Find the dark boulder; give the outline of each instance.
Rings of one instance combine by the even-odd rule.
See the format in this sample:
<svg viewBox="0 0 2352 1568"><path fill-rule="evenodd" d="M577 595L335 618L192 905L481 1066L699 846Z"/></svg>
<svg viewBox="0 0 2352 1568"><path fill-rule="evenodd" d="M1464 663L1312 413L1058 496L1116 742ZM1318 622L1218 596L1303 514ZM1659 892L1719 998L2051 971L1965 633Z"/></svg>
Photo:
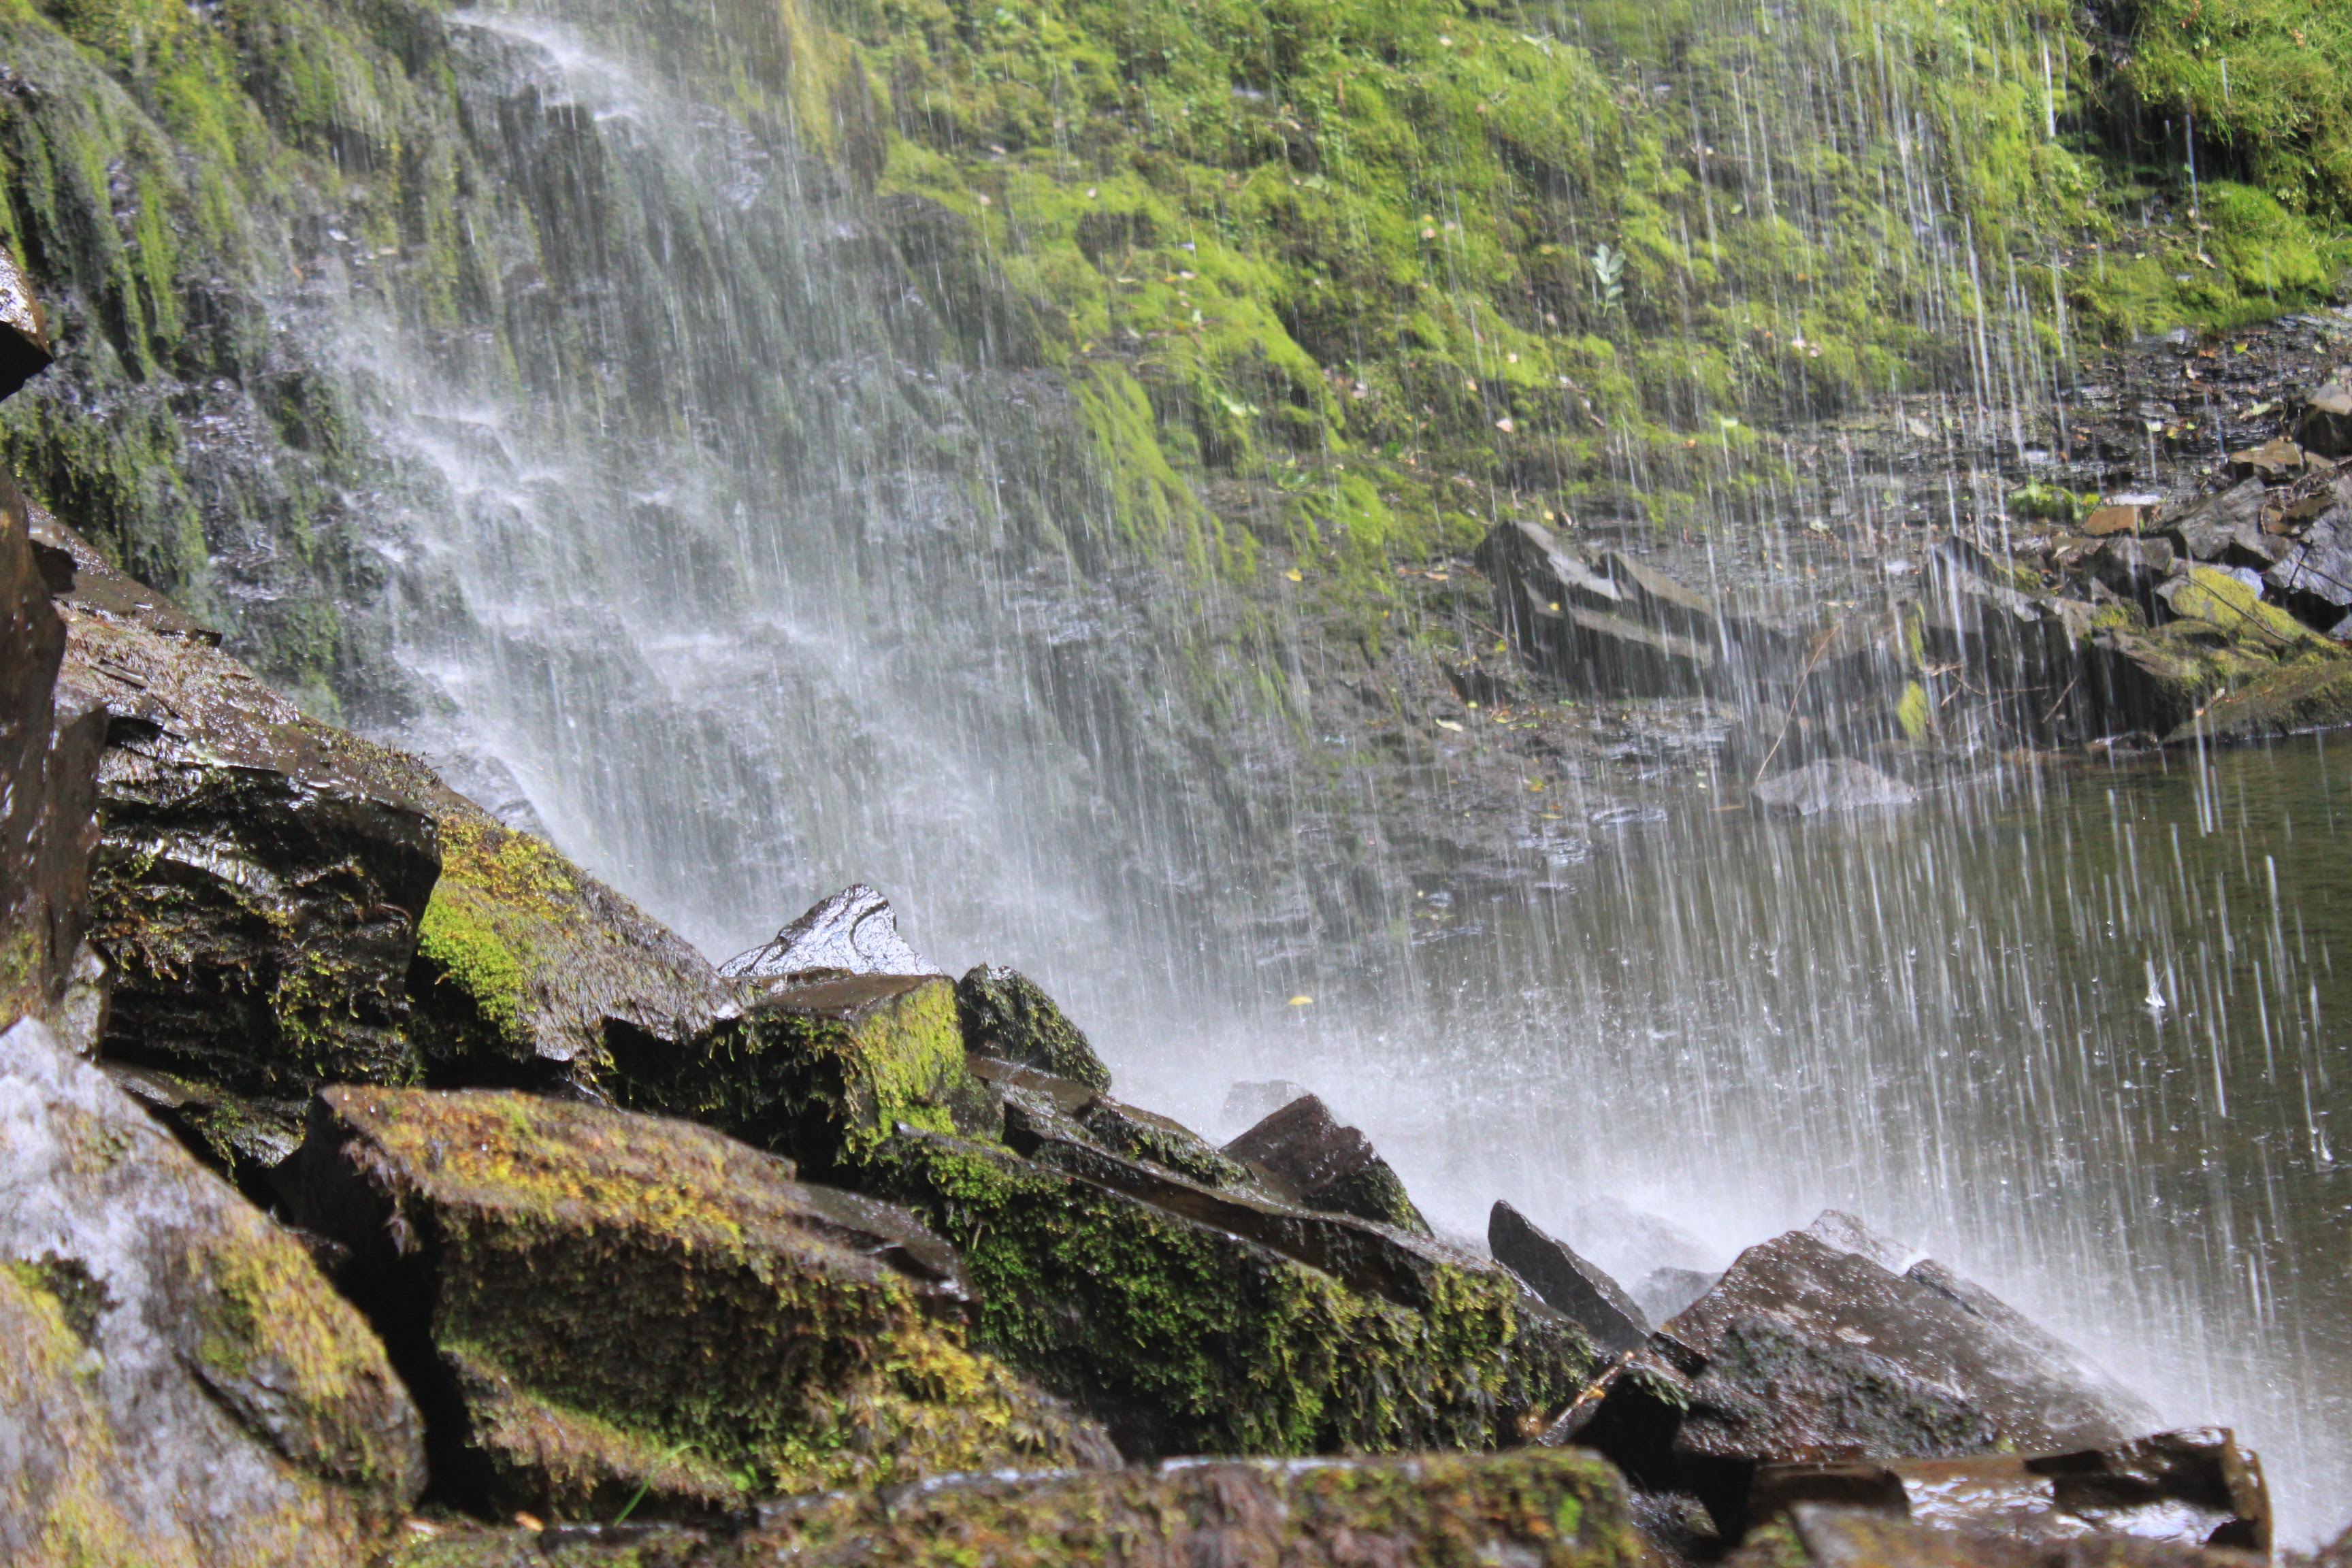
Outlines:
<svg viewBox="0 0 2352 1568"><path fill-rule="evenodd" d="M2121 536L2105 540L2091 556L2088 564L2091 574L2116 595L2146 604L2151 602L2156 586L2170 574L2178 559L2173 544L2166 540Z"/></svg>
<svg viewBox="0 0 2352 1568"><path fill-rule="evenodd" d="M96 845L96 774L105 731L104 716L70 699L60 705L55 687L68 644L65 621L52 603L52 593L71 582L71 564L34 540L26 506L4 479L0 480L0 1026L26 1013L48 1015L62 1000L72 976L85 918ZM0 351L14 335L6 323L7 290L19 280L0 247Z"/></svg>
<svg viewBox="0 0 2352 1568"><path fill-rule="evenodd" d="M1918 802L1918 793L1913 786L1853 758L1823 758L1756 784L1750 793L1758 805L1770 811L1806 816L1908 806Z"/></svg>
<svg viewBox="0 0 2352 1568"><path fill-rule="evenodd" d="M2352 457L2352 388L2340 384L2329 384L2308 397L2295 430L2295 439L2305 450L2334 460Z"/></svg>
<svg viewBox="0 0 2352 1568"><path fill-rule="evenodd" d="M966 1048L989 1058L1024 1065L1106 1091L1111 1087L1111 1078L1083 1033L1066 1018L1045 991L1017 972L1004 966L984 965L972 967L956 985L957 1004Z"/></svg>
<svg viewBox="0 0 2352 1568"><path fill-rule="evenodd" d="M761 1496L985 1468L1117 1463L1102 1435L964 1342L970 1296L954 1252L908 1214L871 1198L798 1183L791 1163L691 1124L508 1092L333 1088L313 1101L308 1138L285 1183L298 1220L352 1249L344 1285L383 1326L431 1420L436 1475L445 1492L477 1505L606 1519L637 1498L639 1512L691 1514L738 1509Z"/></svg>
<svg viewBox="0 0 2352 1568"><path fill-rule="evenodd" d="M1507 1203L1497 1201L1489 1214L1488 1244L1496 1260L1527 1282L1546 1303L1577 1322L1604 1352L1612 1354L1633 1348L1644 1341L1651 1329L1641 1308L1607 1274L1529 1222Z"/></svg>
<svg viewBox="0 0 2352 1568"><path fill-rule="evenodd" d="M1269 1115L1223 1147L1223 1153L1257 1172L1274 1189L1304 1206L1353 1215L1426 1236L1429 1228L1398 1177L1359 1130L1339 1124L1318 1098L1308 1094Z"/></svg>
<svg viewBox="0 0 2352 1568"><path fill-rule="evenodd" d="M2205 1548L2105 1533L2087 1533L2064 1539L2040 1538L2003 1530L1975 1528L1945 1529L1930 1520L1897 1518L1881 1507L1801 1503L1790 1509L1785 1521L1759 1532L1757 1538L1726 1561L1733 1568L2258 1568L2263 1560L2233 1549Z"/></svg>
<svg viewBox="0 0 2352 1568"><path fill-rule="evenodd" d="M1507 637L1531 664L1583 689L1612 694L1652 695L1693 693L1706 689L1717 674L1711 605L1668 577L1618 556L1595 564L1538 522L1523 520L1498 524L1480 546L1477 561L1494 585L1496 613Z"/></svg>
<svg viewBox="0 0 2352 1568"><path fill-rule="evenodd" d="M740 982L792 983L851 975L929 976L940 973L913 952L898 931L895 913L886 896L862 882L824 899L779 931L770 942L739 954L719 966L720 975Z"/></svg>
<svg viewBox="0 0 2352 1568"><path fill-rule="evenodd" d="M2334 483L2335 503L2313 520L2301 538L2264 575L2267 585L2284 604L2324 614L2324 625L2352 605L2352 480L2339 479Z"/></svg>
<svg viewBox="0 0 2352 1568"><path fill-rule="evenodd" d="M2006 1455L1880 1463L1860 1460L1763 1465L1753 1480L1748 1511L1752 1525L1767 1524L1808 1503L1865 1507L1894 1517L1918 1518L1944 1529L1974 1529L2022 1537L2061 1540L2095 1533L2197 1547L2226 1547L2267 1553L2272 1542L2271 1508L2257 1458L2222 1428L2165 1432L2105 1448L2034 1456Z"/></svg>
<svg viewBox="0 0 2352 1568"><path fill-rule="evenodd" d="M1805 1232L1792 1232L1745 1251L1714 1288L1608 1373L1559 1422L1549 1438L1600 1447L1653 1489L1694 1491L1726 1529L1739 1528L1749 1473L1758 1463L1836 1458L1885 1459L1965 1458L1994 1451L2052 1452L2106 1447L2160 1426L2153 1411L1990 1295L1926 1258L1901 1273Z"/></svg>
<svg viewBox="0 0 2352 1568"><path fill-rule="evenodd" d="M2194 560L2268 568L2284 547L2283 542L2263 532L2261 516L2269 492L2261 479L2248 478L2231 489L2207 497L2166 525L2162 532L2184 555Z"/></svg>

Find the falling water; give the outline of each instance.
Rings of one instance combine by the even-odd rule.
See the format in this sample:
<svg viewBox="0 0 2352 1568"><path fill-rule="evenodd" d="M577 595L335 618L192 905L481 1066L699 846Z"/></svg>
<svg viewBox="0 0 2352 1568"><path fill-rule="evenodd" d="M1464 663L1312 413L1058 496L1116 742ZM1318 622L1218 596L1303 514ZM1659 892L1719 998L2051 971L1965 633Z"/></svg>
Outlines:
<svg viewBox="0 0 2352 1568"><path fill-rule="evenodd" d="M334 323L343 362L396 463L383 497L391 635L411 696L375 724L437 758L466 789L553 837L718 956L740 949L849 879L884 884L936 961L1012 960L1070 1001L1135 1095L1213 1125L1234 1079L1298 1079L1370 1128L1441 1220L1474 1235L1495 1195L1572 1230L1580 1205L1610 1197L1675 1220L1714 1260L1834 1202L1963 1265L2093 1349L2179 1419L2230 1418L2271 1454L2289 1539L2316 1537L2352 1490L2347 1263L2352 1193L2330 1140L2352 1070L2328 1058L2352 1003L2335 976L2327 872L2347 849L2329 781L2352 761L2317 742L2073 778L1998 775L1888 820L1784 826L1702 805L1602 835L1590 858L1502 885L1392 854L1379 822L1295 738L1297 651L1202 582L1124 548L1067 394L978 320L884 208L799 145L790 100L736 115L698 99L711 32L586 4L460 11L447 24L474 148L508 197L497 327L454 341L352 295ZM1953 513L1992 481L1985 450L2025 447L2053 375L2033 335L2001 326L2025 286L1984 276L1968 251L1969 297L1925 291L1926 328L1969 345L1923 477ZM1875 528L1884 479L1818 476L1738 503L1761 563L1786 564L1793 520L1837 509ZM1759 123L1742 167L1806 223L1804 184L1774 161ZM1923 232L1950 232L1925 173L1906 194ZM723 41L784 49L761 24L730 16ZM1859 133L1825 107L1821 137Z"/></svg>

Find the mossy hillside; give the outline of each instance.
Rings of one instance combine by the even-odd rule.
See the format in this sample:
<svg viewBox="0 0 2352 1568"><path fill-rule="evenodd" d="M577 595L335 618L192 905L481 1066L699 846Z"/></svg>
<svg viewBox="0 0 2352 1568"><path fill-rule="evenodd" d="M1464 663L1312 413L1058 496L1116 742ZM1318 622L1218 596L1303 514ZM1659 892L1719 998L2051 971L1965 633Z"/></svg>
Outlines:
<svg viewBox="0 0 2352 1568"><path fill-rule="evenodd" d="M1130 1456L1193 1452L1285 1454L1505 1446L1571 1398L1592 1364L1588 1347L1551 1341L1494 1278L1439 1269L1424 1311L1347 1290L1328 1276L1239 1237L981 1142L909 1131L871 1156L863 1184L914 1208L959 1247L981 1300L980 1342L1104 1419Z"/></svg>
<svg viewBox="0 0 2352 1568"><path fill-rule="evenodd" d="M898 1127L992 1131L993 1106L967 1068L955 987L944 978L869 975L789 985L747 1002L742 1016L722 1022L684 1049L624 1050L612 1088L620 1101L635 1109L690 1118L792 1157L825 1180L853 1173Z"/></svg>
<svg viewBox="0 0 2352 1568"><path fill-rule="evenodd" d="M324 1199L327 1218L378 1254L385 1224L427 1271L432 1366L410 1368L465 1407L462 1433L443 1431L446 1484L497 1504L606 1517L645 1487L651 1509L740 1507L755 1497L1010 1463L1080 1464L1107 1452L1098 1439L964 1342L958 1297L945 1250L903 1214L793 1183L790 1164L699 1127L506 1092L431 1093L336 1089L322 1100L310 1155L315 1194L356 1178L372 1195ZM403 1267L375 1256L363 1268Z"/></svg>

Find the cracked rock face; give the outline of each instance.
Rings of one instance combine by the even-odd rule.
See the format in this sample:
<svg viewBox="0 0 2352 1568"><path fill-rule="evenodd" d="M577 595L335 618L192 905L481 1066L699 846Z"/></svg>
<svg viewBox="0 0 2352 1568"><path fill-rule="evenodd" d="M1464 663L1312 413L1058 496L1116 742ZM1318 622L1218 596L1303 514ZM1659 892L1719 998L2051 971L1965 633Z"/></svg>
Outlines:
<svg viewBox="0 0 2352 1568"><path fill-rule="evenodd" d="M303 1247L203 1168L96 1068L61 1051L40 1023L24 1020L0 1042L0 1559L25 1566L129 1561L166 1568L228 1568L362 1559L366 1542L414 1503L425 1481L419 1418L372 1329L319 1274Z"/></svg>

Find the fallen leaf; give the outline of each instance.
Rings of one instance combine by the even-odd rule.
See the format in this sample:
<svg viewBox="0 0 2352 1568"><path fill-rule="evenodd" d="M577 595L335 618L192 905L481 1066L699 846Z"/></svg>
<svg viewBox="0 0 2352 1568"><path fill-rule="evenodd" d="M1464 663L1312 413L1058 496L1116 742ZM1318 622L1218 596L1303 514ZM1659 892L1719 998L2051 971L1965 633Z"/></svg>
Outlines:
<svg viewBox="0 0 2352 1568"><path fill-rule="evenodd" d="M1293 1007L1311 1005L1314 1000L1311 996L1305 994L1297 994L1289 998L1286 1005Z"/></svg>
<svg viewBox="0 0 2352 1568"><path fill-rule="evenodd" d="M1462 732L1464 727L1458 722L1443 719L1435 720L1436 724L1439 728L1456 732Z"/></svg>
<svg viewBox="0 0 2352 1568"><path fill-rule="evenodd" d="M1303 581L1303 573L1296 568L1286 571L1285 574L1289 581L1296 583Z"/></svg>

